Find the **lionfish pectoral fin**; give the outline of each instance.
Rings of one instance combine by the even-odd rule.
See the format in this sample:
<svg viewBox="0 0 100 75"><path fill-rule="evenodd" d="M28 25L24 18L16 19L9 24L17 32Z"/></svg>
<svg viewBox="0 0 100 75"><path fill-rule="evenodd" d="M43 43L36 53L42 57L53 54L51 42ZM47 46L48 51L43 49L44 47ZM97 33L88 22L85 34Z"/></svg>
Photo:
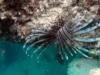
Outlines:
<svg viewBox="0 0 100 75"><path fill-rule="evenodd" d="M90 47L90 49L82 48L84 47L80 47L78 48L82 50L81 51L88 53L92 59L92 55L95 55L96 56L98 52L98 48L95 48L94 50L94 47L92 51ZM100 51L100 50L99 49L99 51Z"/></svg>
<svg viewBox="0 0 100 75"><path fill-rule="evenodd" d="M38 29L32 29L32 33L35 34L39 33L38 34L40 33L41 34L46 34L48 32L46 30Z"/></svg>
<svg viewBox="0 0 100 75"><path fill-rule="evenodd" d="M75 32L75 35L79 35L84 33L88 33L100 27L100 24L97 24L93 26L84 30L81 30L77 32Z"/></svg>
<svg viewBox="0 0 100 75"><path fill-rule="evenodd" d="M65 46L66 50L64 50L72 56L77 53L77 52L72 48L74 46L70 45L70 44L74 42L71 38L71 36L70 37L68 37L69 35L68 35L63 31L63 33L61 35L65 37L62 37L62 39L63 41L62 41ZM71 42L69 45L68 42ZM68 38L70 38L68 39ZM69 40L69 41L68 41Z"/></svg>
<svg viewBox="0 0 100 75"><path fill-rule="evenodd" d="M36 42L34 41L38 38L42 38L40 37L45 35L37 35L39 34L35 35L37 34L32 35L31 33L31 36L28 36L24 45L23 47L24 49L27 44L32 44L30 43Z"/></svg>
<svg viewBox="0 0 100 75"><path fill-rule="evenodd" d="M46 39L42 39L40 38L39 40L39 37L36 41L36 39L32 40L32 44L31 44L25 49L26 51L25 50L26 54L30 55L32 54L28 54L31 52L29 51L33 51L31 49L36 47L34 46L38 46L40 49L42 44L43 46L43 42L45 45ZM26 45L23 46L27 46L28 42Z"/></svg>
<svg viewBox="0 0 100 75"><path fill-rule="evenodd" d="M59 52L63 55L61 55L64 59L64 56L67 61L68 59L69 58L67 53L65 52L64 47L65 49L64 41L61 37L63 36L59 35L59 34L58 32L59 37L58 35L58 38L57 38L59 45L58 43L59 47L59 48L61 52Z"/></svg>
<svg viewBox="0 0 100 75"><path fill-rule="evenodd" d="M89 51L85 50L82 50L85 48L78 47L74 47L75 50L83 56L87 58L91 58L93 57L89 56ZM88 54L87 55L87 53L88 53Z"/></svg>
<svg viewBox="0 0 100 75"><path fill-rule="evenodd" d="M35 42L34 40L38 37L31 36L30 38L26 39L26 41L23 47L24 48L26 48L27 45Z"/></svg>
<svg viewBox="0 0 100 75"><path fill-rule="evenodd" d="M85 38L79 37L77 38L73 38L77 41L84 42L95 42L100 41L100 37L90 38Z"/></svg>
<svg viewBox="0 0 100 75"><path fill-rule="evenodd" d="M76 32L89 25L89 23L93 22L94 19L92 18L91 20L90 18L87 22L83 24L79 27L74 29L74 32Z"/></svg>
<svg viewBox="0 0 100 75"><path fill-rule="evenodd" d="M72 51L67 49L69 49L70 48L67 40L71 41L73 40L69 37L71 36L67 36L67 32L64 30L61 31L63 32L62 35L59 31L59 34L61 42L65 48L67 50L68 50L67 52L72 56L73 56L73 52L70 52ZM67 51L65 51L65 52L66 52Z"/></svg>
<svg viewBox="0 0 100 75"><path fill-rule="evenodd" d="M78 53L75 49L71 48L74 46L70 45L72 44L68 42L72 41L73 44L73 42L70 37L70 36L67 35L67 33L70 34L67 32L63 29L64 30L60 30L57 35L57 39L59 43L58 45L60 46L60 50L59 50L61 55L63 58L64 59L69 60L70 57L72 57L77 53ZM68 40L68 38L69 38L69 39Z"/></svg>
<svg viewBox="0 0 100 75"><path fill-rule="evenodd" d="M30 45L27 49L28 50L36 45L38 45L45 41L45 39L42 39L34 42L32 42L34 43Z"/></svg>
<svg viewBox="0 0 100 75"><path fill-rule="evenodd" d="M80 26L81 26L82 23L80 23L80 18L81 20L85 18L85 16L80 16L82 17L78 17L75 21L76 26L75 24L73 28L75 28L75 29Z"/></svg>
<svg viewBox="0 0 100 75"><path fill-rule="evenodd" d="M59 52L58 54L57 52L56 56L57 60L58 63L63 64L64 63L64 59Z"/></svg>
<svg viewBox="0 0 100 75"><path fill-rule="evenodd" d="M39 51L39 53L37 57L38 60L41 54L42 54L45 49L47 43L44 43L39 46L34 50L33 51L31 55L32 58L33 56L33 55Z"/></svg>
<svg viewBox="0 0 100 75"><path fill-rule="evenodd" d="M61 64L63 64L66 58L67 61L69 59L68 55L65 55L63 51L63 49L61 45L57 44L57 51L58 49L56 57L58 62ZM65 58L64 59L64 57L65 57Z"/></svg>

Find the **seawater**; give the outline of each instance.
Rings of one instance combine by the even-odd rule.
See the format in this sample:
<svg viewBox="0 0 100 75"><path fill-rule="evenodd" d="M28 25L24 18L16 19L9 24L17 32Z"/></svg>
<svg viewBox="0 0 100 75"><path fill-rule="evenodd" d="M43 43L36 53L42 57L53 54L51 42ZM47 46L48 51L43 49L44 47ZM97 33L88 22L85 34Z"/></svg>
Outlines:
<svg viewBox="0 0 100 75"><path fill-rule="evenodd" d="M35 58L38 56L33 55L35 56L31 58L26 55L25 54L24 50L23 49L23 44L16 43L9 41L0 41L0 75L88 75L89 71L94 68L100 68L99 60L90 59L86 59L82 57L78 56L72 58L74 59L70 62L65 64L61 64L57 62L55 55L55 48L52 47L52 46L45 51L42 56L38 59Z"/></svg>
<svg viewBox="0 0 100 75"><path fill-rule="evenodd" d="M4 55L0 57L2 58L0 62L1 63L0 66L1 66L0 69L0 75L66 75L66 66L62 65L58 63L57 62L55 59L54 53L49 53L53 51L53 48L47 50L47 52L43 54L40 58L40 59L37 60L35 56L32 58L31 58L26 55L25 55L24 51L22 47L23 47L23 44L14 43L9 41L1 41L0 44L0 49L5 51Z"/></svg>

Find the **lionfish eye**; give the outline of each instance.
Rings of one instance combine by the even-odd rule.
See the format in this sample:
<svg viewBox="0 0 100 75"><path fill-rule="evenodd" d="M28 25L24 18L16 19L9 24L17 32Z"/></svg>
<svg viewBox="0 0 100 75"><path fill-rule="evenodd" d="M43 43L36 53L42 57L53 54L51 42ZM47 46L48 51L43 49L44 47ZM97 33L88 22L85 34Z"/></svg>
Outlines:
<svg viewBox="0 0 100 75"><path fill-rule="evenodd" d="M48 47L51 43L54 43L53 47L54 46L56 46L57 55L56 55L58 62L62 63L63 62L66 60L68 60L72 57L77 54L81 54L83 56L87 58L92 58L93 55L97 55L91 51L94 49L100 48L100 46L98 46L98 44L100 41L100 34L98 33L100 30L100 22L98 22L98 21L94 19L96 18L92 18L90 19L89 19L85 22L81 23L81 20L78 21L78 23L68 23L64 21L59 20L52 28L51 26L51 30L40 29L36 28L35 30L35 28L33 29L31 34L30 35L26 37L26 43L25 43L23 48L24 48L26 55L33 57L34 54L37 53L38 53L37 58L41 58L40 57L45 51L49 50ZM96 51L96 52L100 52L100 51ZM100 53L96 53L99 54L100 54Z"/></svg>

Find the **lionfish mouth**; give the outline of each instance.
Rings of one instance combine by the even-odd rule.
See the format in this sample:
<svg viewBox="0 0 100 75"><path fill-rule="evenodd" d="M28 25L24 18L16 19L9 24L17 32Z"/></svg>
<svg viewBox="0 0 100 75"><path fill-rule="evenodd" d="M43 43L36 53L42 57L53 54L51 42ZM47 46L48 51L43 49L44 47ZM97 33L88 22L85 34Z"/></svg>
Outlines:
<svg viewBox="0 0 100 75"><path fill-rule="evenodd" d="M33 57L34 54L38 52L39 52L39 55L36 57L39 58L42 54L48 47L50 43L54 43L57 48L57 56L62 60L67 60L72 56L73 56L78 53L79 53L85 57L90 58L92 58L92 54L91 50L92 48L95 49L97 48L96 45L100 40L100 34L97 34L95 33L100 30L100 22L96 21L95 18L92 18L87 21L83 23L80 22L80 21L77 23L65 23L65 21L61 19L58 20L58 24L57 22L52 28L51 26L51 30L41 29L37 29L33 28L32 33L27 37L26 38L26 42L23 47L27 55ZM94 33L97 35L93 35L93 33ZM33 49L31 48L35 47L35 49ZM59 59L58 60L59 62Z"/></svg>

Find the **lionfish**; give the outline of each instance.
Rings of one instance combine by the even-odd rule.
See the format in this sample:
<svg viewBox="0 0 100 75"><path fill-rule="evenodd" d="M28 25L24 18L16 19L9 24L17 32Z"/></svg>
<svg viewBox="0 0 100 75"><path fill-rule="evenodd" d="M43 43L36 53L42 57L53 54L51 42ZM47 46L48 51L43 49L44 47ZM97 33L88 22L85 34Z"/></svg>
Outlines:
<svg viewBox="0 0 100 75"><path fill-rule="evenodd" d="M98 48L96 44L100 41L100 22L99 22L100 20L98 20L94 17L95 18L91 18L86 21L82 22L83 21L79 20L75 23L69 22L71 23L68 23L61 19L59 19L57 23L54 23L56 24L52 26L50 30L49 29L35 28L32 29L32 33L28 36L26 37L26 41L23 47L27 55L32 57L34 54L39 52L38 57L39 58L48 47L49 45L53 43L56 47L57 51L57 55L55 56L59 57L58 62L60 58L63 62L63 60L67 60L71 58L69 57L76 55L78 53L79 53L85 57L87 58L91 58L92 57L91 54L92 54L91 49L98 49L99 51L100 47L99 45ZM31 48L35 47L35 49L33 49Z"/></svg>

